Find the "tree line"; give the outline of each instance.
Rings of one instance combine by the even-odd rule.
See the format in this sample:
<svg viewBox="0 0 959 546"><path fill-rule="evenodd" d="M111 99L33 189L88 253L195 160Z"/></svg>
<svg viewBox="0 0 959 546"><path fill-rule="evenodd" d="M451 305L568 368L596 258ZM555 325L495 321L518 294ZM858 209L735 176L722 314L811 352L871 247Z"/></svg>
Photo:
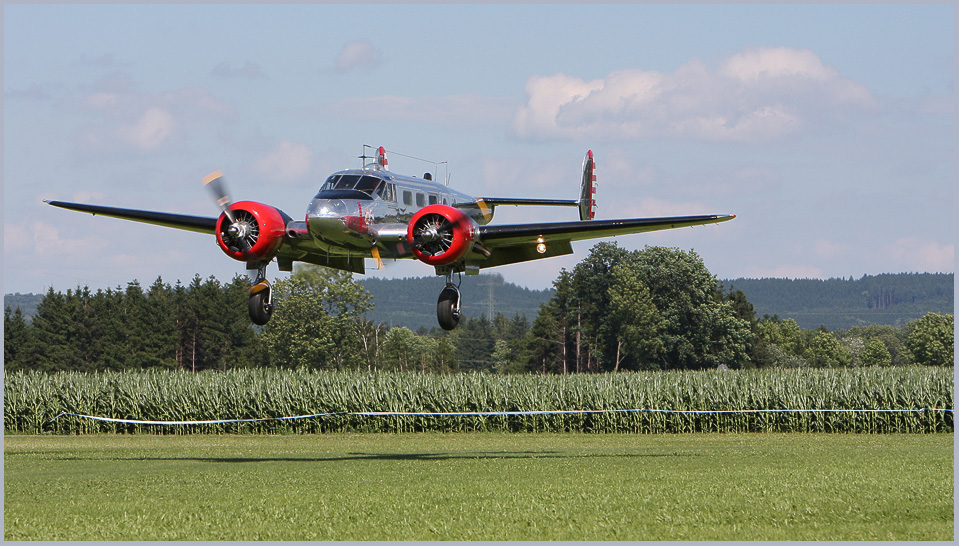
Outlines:
<svg viewBox="0 0 959 546"><path fill-rule="evenodd" d="M554 293L531 323L525 316L466 317L456 330L392 327L367 319L373 298L350 273L313 266L300 267L293 275L274 284L276 311L266 327L251 326L246 309L248 279L239 275L228 283L196 276L189 285L164 283L160 277L145 290L135 281L122 288L91 292L86 286L60 293L51 288L40 302L33 320L27 323L19 309L4 309L4 369L73 370L90 371L153 368L197 371L247 367L416 370L438 372L477 371L554 374L719 368L895 366L913 364L953 366L953 316L931 313L900 327L875 325L833 331L801 328L794 320L765 315L760 319L742 291L723 287L695 252L654 246L632 252L605 241L594 246L586 258L569 271L563 269L553 283Z"/></svg>
<svg viewBox="0 0 959 546"><path fill-rule="evenodd" d="M929 312L951 313L954 301L953 274L933 273L902 273L896 274L865 275L859 279L772 279L736 279L727 282L745 292L757 310L791 316L803 327L810 328L823 324L832 329L847 329L858 324L886 324L900 326Z"/></svg>

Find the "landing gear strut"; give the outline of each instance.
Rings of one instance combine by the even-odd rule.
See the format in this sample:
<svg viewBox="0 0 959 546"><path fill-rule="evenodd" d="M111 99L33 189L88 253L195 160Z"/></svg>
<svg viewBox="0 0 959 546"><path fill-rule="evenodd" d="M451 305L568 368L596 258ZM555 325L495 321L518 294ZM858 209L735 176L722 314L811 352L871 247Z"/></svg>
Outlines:
<svg viewBox="0 0 959 546"><path fill-rule="evenodd" d="M460 303L461 299L460 295L459 286L452 283L452 270L446 274L447 283L445 287L440 293L437 304L437 318L440 326L445 330L449 331L454 329L458 324L460 317Z"/></svg>
<svg viewBox="0 0 959 546"><path fill-rule="evenodd" d="M266 266L262 264L257 270L256 280L254 284L250 289L249 306L249 313L251 320L254 324L261 325L267 324L271 317L273 310L272 290L270 284L265 275L266 270Z"/></svg>

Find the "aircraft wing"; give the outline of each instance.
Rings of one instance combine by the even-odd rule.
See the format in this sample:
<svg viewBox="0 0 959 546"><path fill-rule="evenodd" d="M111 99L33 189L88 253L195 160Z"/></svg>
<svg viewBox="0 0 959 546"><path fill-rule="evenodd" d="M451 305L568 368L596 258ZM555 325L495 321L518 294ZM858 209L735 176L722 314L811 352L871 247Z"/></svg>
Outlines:
<svg viewBox="0 0 959 546"><path fill-rule="evenodd" d="M478 263L483 267L491 267L572 253L571 241L583 240L718 223L735 219L735 214L648 218L578 221L538 224L528 224L488 226L479 226L479 242L491 254ZM541 243L546 246L538 248Z"/></svg>
<svg viewBox="0 0 959 546"><path fill-rule="evenodd" d="M179 214L119 208L113 207L57 201L44 201L50 205L66 209L139 222L209 234L215 234L217 217L203 217Z"/></svg>
<svg viewBox="0 0 959 546"><path fill-rule="evenodd" d="M493 207L500 205L507 205L522 206L526 205L533 206L578 206L580 201L574 200L548 199L505 198L483 197L476 200L481 201L488 206Z"/></svg>

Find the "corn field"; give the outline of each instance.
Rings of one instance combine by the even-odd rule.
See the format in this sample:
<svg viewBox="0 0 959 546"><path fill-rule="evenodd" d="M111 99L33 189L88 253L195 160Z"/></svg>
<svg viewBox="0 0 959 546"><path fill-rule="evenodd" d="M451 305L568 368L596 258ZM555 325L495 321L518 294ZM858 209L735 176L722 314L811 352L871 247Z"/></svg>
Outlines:
<svg viewBox="0 0 959 546"><path fill-rule="evenodd" d="M66 415L60 412L125 419L167 421L194 421L271 418L345 412L505 412L551 410L622 410L627 409L732 411L741 410L953 409L953 368L898 367L842 369L779 369L732 371L688 371L556 376L471 374L443 375L408 373L250 369L197 373L164 371L77 373L14 372L4 375L4 430L6 434L73 434L118 433L176 434L197 433L277 433L465 431L674 433L691 432L796 432L928 433L953 431L952 411L866 412L673 413L658 411L531 415L465 416L376 416L336 415L289 420L203 425L149 425L103 422Z"/></svg>

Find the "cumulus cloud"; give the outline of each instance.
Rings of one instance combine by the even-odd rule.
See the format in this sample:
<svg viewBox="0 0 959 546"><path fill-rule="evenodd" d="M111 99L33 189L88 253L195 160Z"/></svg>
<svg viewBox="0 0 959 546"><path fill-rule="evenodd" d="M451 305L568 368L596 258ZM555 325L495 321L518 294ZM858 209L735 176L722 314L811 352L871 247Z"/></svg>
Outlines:
<svg viewBox="0 0 959 546"><path fill-rule="evenodd" d="M188 88L159 93L142 93L130 88L117 88L112 85L91 91L81 99L80 106L96 116L96 120L74 133L74 141L81 151L89 153L109 153L124 152L129 150L154 151L168 143L206 124L228 120L234 118L234 108L202 88Z"/></svg>
<svg viewBox="0 0 959 546"><path fill-rule="evenodd" d="M517 136L533 139L571 139L612 140L642 138L686 138L711 141L755 141L786 136L842 110L875 108L878 103L865 86L842 76L833 68L824 64L813 51L788 48L752 48L723 60L715 70L695 59L670 74L634 68L615 71L603 78L588 81L564 74L531 77L526 84L526 102L516 111L511 128Z"/></svg>
<svg viewBox="0 0 959 546"><path fill-rule="evenodd" d="M954 272L955 259L954 252L954 244L943 244L933 241L928 241L910 237L906 237L889 244L884 248L884 252L890 259L891 263L905 271L913 272Z"/></svg>
<svg viewBox="0 0 959 546"><path fill-rule="evenodd" d="M170 113L160 108L153 107L148 109L134 124L120 127L117 132L123 140L142 150L149 150L157 148L173 134L176 123Z"/></svg>
<svg viewBox="0 0 959 546"><path fill-rule="evenodd" d="M814 242L814 249L817 256L824 258L830 258L836 256L841 256L850 252L851 248L849 244L821 239Z"/></svg>
<svg viewBox="0 0 959 546"><path fill-rule="evenodd" d="M300 178L308 174L313 162L313 153L305 144L288 141L282 141L269 153L255 162L254 168L257 172L274 180L281 181L292 181Z"/></svg>
<svg viewBox="0 0 959 546"><path fill-rule="evenodd" d="M46 222L34 222L28 228L16 223L4 223L4 246L7 252L15 252L38 259L47 259L51 258L62 259L66 257L79 258L88 256L108 246L108 241L98 236L87 234L79 237L61 236L60 229Z"/></svg>
<svg viewBox="0 0 959 546"><path fill-rule="evenodd" d="M375 68L381 64L383 56L382 51L375 47L370 41L363 40L361 41L351 41L345 44L339 53L335 61L334 68L335 72L345 73L360 68L369 70Z"/></svg>

